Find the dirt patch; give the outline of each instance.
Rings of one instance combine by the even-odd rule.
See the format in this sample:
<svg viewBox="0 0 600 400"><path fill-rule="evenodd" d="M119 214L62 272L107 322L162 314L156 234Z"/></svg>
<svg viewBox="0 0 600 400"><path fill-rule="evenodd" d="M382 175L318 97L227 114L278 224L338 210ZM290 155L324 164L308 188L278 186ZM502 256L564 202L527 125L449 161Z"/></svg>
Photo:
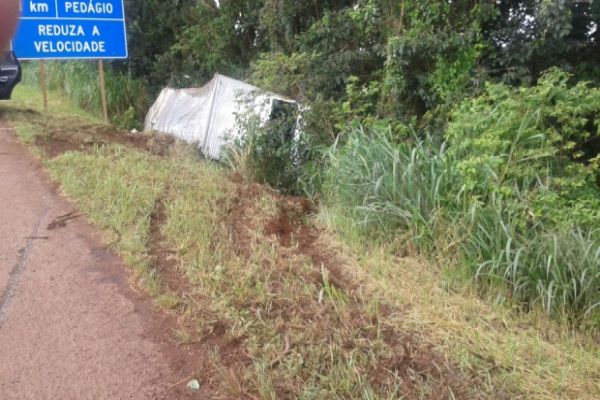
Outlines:
<svg viewBox="0 0 600 400"><path fill-rule="evenodd" d="M73 151L88 152L97 147L101 147L108 144L119 144L134 147L143 150L147 150L145 138L125 133L119 133L120 136L116 136L114 131L109 134L100 130L95 132L90 130L85 138L71 137L59 137L50 133L49 136L38 136L35 141L36 145L42 148L49 158L54 158L68 152Z"/></svg>
<svg viewBox="0 0 600 400"><path fill-rule="evenodd" d="M201 382L201 398L209 398L222 392L223 380L229 380L228 387L235 386L237 395L229 398L253 398L245 394L232 368L244 365L250 365L252 361L243 350L239 339L229 339L226 333L232 328L230 322L211 312L210 307L211 300L200 295L194 290L194 286L180 268L176 250L169 248L161 229L167 223L167 213L163 198L158 198L151 216L149 252L153 268L157 271L163 294L172 293L180 302L172 308L173 312L168 312L158 321L162 326L161 331L168 336L163 339L169 341L173 349L170 359L173 366L181 376L189 376L180 382L176 382L170 389L177 398L194 398L195 393L186 388L186 383L194 377ZM211 321L202 332L198 332L198 328L196 324L198 320ZM223 371L215 369L215 364L230 366L231 370ZM181 336L176 340L183 341L178 345L173 342L175 336ZM164 192L168 193L168 187Z"/></svg>
<svg viewBox="0 0 600 400"><path fill-rule="evenodd" d="M369 294L360 280L351 273L335 249L331 248L320 239L322 231L310 221L315 208L305 199L281 196L271 190L256 184L244 184L233 176L232 180L236 185L236 194L230 205L227 226L237 253L250 258L256 233L261 231L265 238L275 239L278 258L275 272L271 273L270 289L274 292L282 291L291 280L299 279L327 291L332 287L337 291L329 293L345 304L343 311L299 295L294 304L274 302L271 306L274 319L280 320L280 331L284 341L281 355L273 360L273 367L298 347L305 345L308 339L304 338L302 343L295 342L293 338L305 335L307 330L314 331L312 341L329 341L332 348L338 346L351 353L370 343L383 342L388 349L386 354L370 362L368 370L363 371L374 388L391 388L401 382L400 393L405 399L422 398L434 399L449 398L469 398L469 378L461 374L416 333L401 329L401 324L395 322L402 318L405 311L391 306L382 299L375 316L367 312L361 296L376 296L375 292ZM258 205L267 197L276 207L275 213L264 220L264 211ZM299 256L311 261L312 269L299 268L293 260ZM282 389L279 395L283 398L294 398L295 394ZM423 387L429 388L428 394L420 392Z"/></svg>
<svg viewBox="0 0 600 400"><path fill-rule="evenodd" d="M342 264L338 258L336 252L318 242L322 231L311 223L310 219L315 213L315 206L307 199L287 196L283 197L270 193L276 202L278 213L267 221L263 229L265 236L275 236L283 248L291 249L295 254L308 256L316 268L304 277L312 283L322 285L326 283L336 288L346 290L352 293L359 285L343 271Z"/></svg>
<svg viewBox="0 0 600 400"><path fill-rule="evenodd" d="M150 233L149 254L151 258L152 265L158 273L160 282L164 287L162 291L171 292L181 296L192 292L193 287L189 281L179 269L179 261L176 250L165 246L165 239L162 233L162 227L166 224L167 216L163 198L160 198L156 200L153 212L150 219Z"/></svg>
<svg viewBox="0 0 600 400"><path fill-rule="evenodd" d="M132 134L118 131L111 127L99 125L81 125L66 129L62 127L47 127L42 134L36 135L35 144L43 149L46 155L50 158L54 158L70 151L81 151L85 152L90 151L94 148L110 144L119 144L128 146L143 150L148 152L147 137L139 134Z"/></svg>
<svg viewBox="0 0 600 400"><path fill-rule="evenodd" d="M251 241L250 232L260 230L262 227L256 225L247 213L250 209L250 205L256 203L261 195L264 193L264 189L258 184L249 184L239 183L237 187L237 191L234 198L230 199L229 208L227 212L228 216L227 226L232 235L232 242L234 250L246 257L250 257L251 245Z"/></svg>
<svg viewBox="0 0 600 400"><path fill-rule="evenodd" d="M268 236L276 236L282 246L287 247L294 245L308 249L314 242L318 236L318 232L314 227L309 225L305 219L315 212L313 205L307 199L288 197L282 197L277 200L278 215L268 220L264 227L264 233Z"/></svg>
<svg viewBox="0 0 600 400"><path fill-rule="evenodd" d="M147 135L137 134L135 136L142 136L146 138L146 142L145 147L149 152L155 155L162 156L168 155L170 150L177 142L175 138L169 135L157 132L153 132Z"/></svg>
<svg viewBox="0 0 600 400"><path fill-rule="evenodd" d="M301 271L302 278L311 283L322 285L326 283L352 293L359 286L355 279L345 272L335 250L331 249L319 242L322 231L309 221L316 211L312 203L306 199L279 195L274 191L257 184L244 184L238 183L236 195L232 202L229 211L228 227L232 235L232 241L238 252L246 257L250 257L252 237L252 232L260 232L267 237L275 238L280 248L281 265L285 265L290 256L304 256L310 259L314 268L310 271ZM260 211L255 209L263 196L271 199L276 205L277 210L276 215L254 218ZM256 221L265 225L260 226Z"/></svg>
<svg viewBox="0 0 600 400"><path fill-rule="evenodd" d="M76 117L58 117L50 119L34 111L28 113L21 112L21 118L26 122L32 125L34 129L34 144L41 148L47 157L54 158L70 151L89 152L95 148L111 144L117 144L131 147L157 155L162 156L167 154L176 141L172 136L158 133L149 134L125 132L109 125L95 124Z"/></svg>
<svg viewBox="0 0 600 400"><path fill-rule="evenodd" d="M431 344L427 344L417 335L399 331L389 326L382 328L381 333L385 342L393 351L386 357L373 366L369 374L371 382L374 386L389 385L389 380L392 375L402 376L401 393L414 393L418 383L422 384L427 383L431 391L426 397L432 399L471 398L468 388L469 379L457 372L458 368L454 369L448 362L436 353Z"/></svg>

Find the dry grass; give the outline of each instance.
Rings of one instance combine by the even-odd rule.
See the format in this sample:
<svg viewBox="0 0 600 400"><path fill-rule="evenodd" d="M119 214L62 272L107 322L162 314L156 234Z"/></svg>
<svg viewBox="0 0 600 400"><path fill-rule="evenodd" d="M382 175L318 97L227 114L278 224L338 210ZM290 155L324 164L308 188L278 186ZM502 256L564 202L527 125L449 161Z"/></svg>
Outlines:
<svg viewBox="0 0 600 400"><path fill-rule="evenodd" d="M435 348L476 378L486 398L595 399L600 397L600 352L598 345L600 338L596 332L583 332L572 329L568 321L550 321L545 314L533 312L524 313L517 309L511 309L505 304L493 304L488 297L481 299L471 286L464 286L443 275L441 269L411 257L398 256L398 245L388 248L372 246L362 241L334 210L323 210L318 220L332 231L332 236L345 238L346 245L341 251L349 255L371 279L386 299L397 305L407 305L403 326L412 331L421 332ZM333 232L345 225L344 231Z"/></svg>

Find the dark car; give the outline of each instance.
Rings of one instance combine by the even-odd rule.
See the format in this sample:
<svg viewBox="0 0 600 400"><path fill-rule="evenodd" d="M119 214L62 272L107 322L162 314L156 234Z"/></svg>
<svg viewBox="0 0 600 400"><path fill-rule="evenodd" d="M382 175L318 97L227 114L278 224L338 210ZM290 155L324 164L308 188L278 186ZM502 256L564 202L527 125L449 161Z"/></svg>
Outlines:
<svg viewBox="0 0 600 400"><path fill-rule="evenodd" d="M0 100L7 100L11 98L11 95L14 88L21 80L21 66L15 55L12 51L4 51L0 56Z"/></svg>

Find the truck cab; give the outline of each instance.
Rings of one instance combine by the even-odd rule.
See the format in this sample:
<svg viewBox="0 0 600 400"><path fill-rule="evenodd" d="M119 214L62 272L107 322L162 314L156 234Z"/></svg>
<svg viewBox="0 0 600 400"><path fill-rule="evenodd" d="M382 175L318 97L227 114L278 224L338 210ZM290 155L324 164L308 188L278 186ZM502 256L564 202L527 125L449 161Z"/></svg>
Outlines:
<svg viewBox="0 0 600 400"><path fill-rule="evenodd" d="M0 100L10 100L12 92L14 88L21 80L21 66L13 51L5 50L0 55Z"/></svg>

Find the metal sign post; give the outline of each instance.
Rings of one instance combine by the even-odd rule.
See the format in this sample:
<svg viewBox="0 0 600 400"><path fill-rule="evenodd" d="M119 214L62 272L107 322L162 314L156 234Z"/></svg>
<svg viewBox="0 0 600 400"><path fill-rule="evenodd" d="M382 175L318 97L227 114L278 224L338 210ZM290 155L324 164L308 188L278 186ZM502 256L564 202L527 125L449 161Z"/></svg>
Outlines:
<svg viewBox="0 0 600 400"><path fill-rule="evenodd" d="M106 86L105 82L104 65L103 60L99 60L98 64L99 70L99 79L101 95L102 109L103 115L103 119L105 123L109 123L108 109L107 105Z"/></svg>
<svg viewBox="0 0 600 400"><path fill-rule="evenodd" d="M126 34L125 16L123 0L88 0L84 1L62 0L22 0L22 14L19 27L11 45L17 57L22 60L75 60L92 59L96 60L117 59L124 59L128 58ZM107 120L107 112L105 112L106 90L104 83L104 67L102 61L99 66L100 82L100 90L103 102L103 115Z"/></svg>
<svg viewBox="0 0 600 400"><path fill-rule="evenodd" d="M48 111L48 105L47 88L46 77L45 64L44 60L41 60L39 64L39 82L41 87L43 99L44 111Z"/></svg>

